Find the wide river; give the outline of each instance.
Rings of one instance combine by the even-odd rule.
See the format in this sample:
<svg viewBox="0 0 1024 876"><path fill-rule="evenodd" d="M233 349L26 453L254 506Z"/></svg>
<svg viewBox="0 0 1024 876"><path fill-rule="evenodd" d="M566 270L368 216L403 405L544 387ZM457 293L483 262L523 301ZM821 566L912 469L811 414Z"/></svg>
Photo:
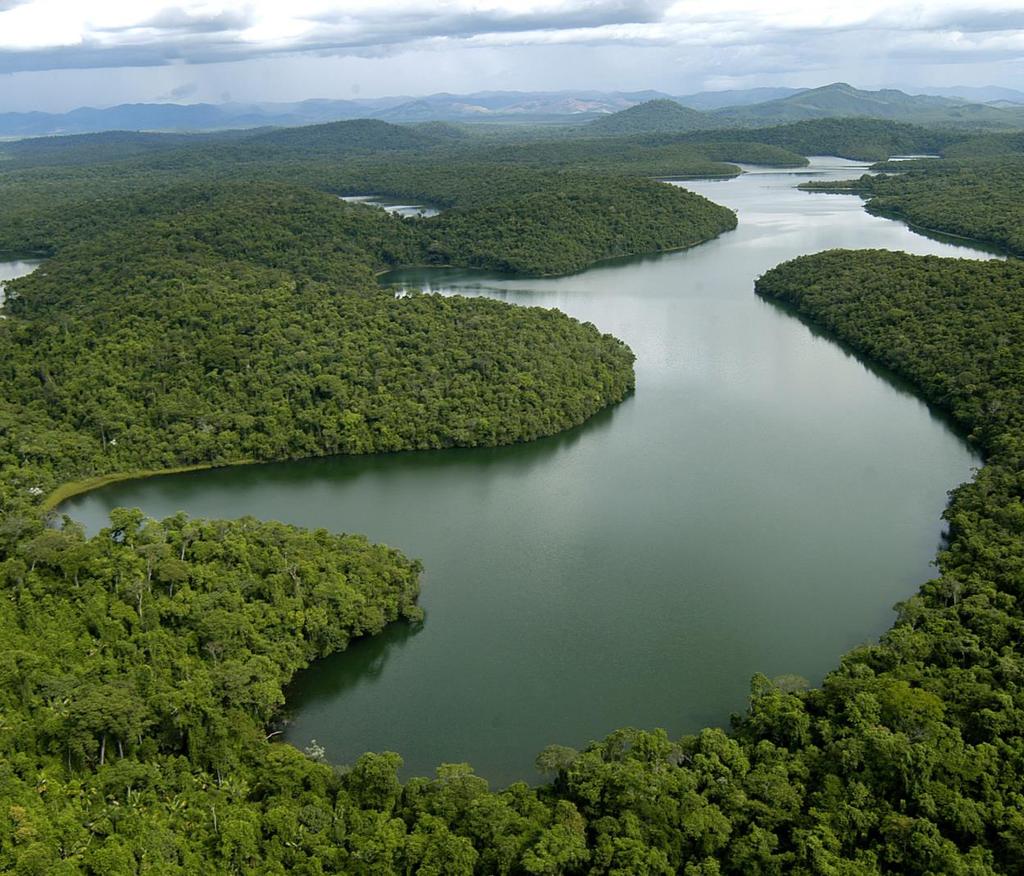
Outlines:
<svg viewBox="0 0 1024 876"><path fill-rule="evenodd" d="M689 251L604 265L564 279L518 279L464 271L409 271L387 278L410 286L556 308L623 338L637 354L635 395L576 430L548 440L508 448L411 453L241 467L114 484L68 502L64 509L95 531L114 506L137 506L157 517L181 511L215 517L254 516L366 534L424 560L422 628L399 625L301 673L289 690L287 739L302 748L315 738L335 763L351 762L364 750L395 750L405 757L405 774L430 775L438 763L468 761L495 785L534 777L533 757L550 742L579 748L621 726L663 727L674 735L728 722L730 713L743 710L751 674L798 674L817 684L846 649L879 636L893 621L892 607L931 575L947 490L968 477L980 460L944 421L900 384L753 293L754 278L783 260L833 247L872 247L984 259L984 252L919 236L900 223L866 214L858 197L802 193L794 187L806 178L841 179L861 174L861 164L817 158L807 170L751 168L739 178L684 185L739 212L739 229Z"/></svg>

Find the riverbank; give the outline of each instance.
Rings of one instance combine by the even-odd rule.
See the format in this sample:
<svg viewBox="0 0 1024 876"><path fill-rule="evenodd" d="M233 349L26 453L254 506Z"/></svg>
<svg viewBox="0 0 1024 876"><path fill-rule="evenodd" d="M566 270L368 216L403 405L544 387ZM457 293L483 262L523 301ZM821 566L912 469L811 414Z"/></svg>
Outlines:
<svg viewBox="0 0 1024 876"><path fill-rule="evenodd" d="M40 509L45 512L53 510L69 499L118 482L164 476L223 467L257 464L260 460L248 459L240 459L215 463L206 463L176 466L163 469L140 469L101 475L63 483L43 498L40 503Z"/></svg>

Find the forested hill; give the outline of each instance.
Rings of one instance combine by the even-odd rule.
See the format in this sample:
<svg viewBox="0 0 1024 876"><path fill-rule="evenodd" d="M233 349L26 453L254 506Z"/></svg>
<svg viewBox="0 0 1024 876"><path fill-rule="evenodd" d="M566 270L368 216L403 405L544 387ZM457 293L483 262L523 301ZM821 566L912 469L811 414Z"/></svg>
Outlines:
<svg viewBox="0 0 1024 876"><path fill-rule="evenodd" d="M243 148L247 150L255 148L268 147L303 156L323 153L337 155L358 152L375 154L383 151L424 148L439 143L442 139L410 127L391 124L379 120L364 119L293 128L288 128L255 134L244 142Z"/></svg>
<svg viewBox="0 0 1024 876"><path fill-rule="evenodd" d="M535 274L565 274L603 259L676 249L697 244L735 227L737 217L730 211L684 189L651 180L586 173L569 173L468 163L434 164L427 162L351 162L342 165L315 161L308 163L254 163L226 176L235 180L256 174L271 179L285 179L302 185L281 185L279 191L289 191L288 202L304 197L326 214L322 231L308 227L301 233L321 237L342 218L338 200L314 191L319 187L343 194L373 192L453 207L436 217L417 220L391 219L374 231L392 239L376 243L387 264L455 264ZM11 208L0 215L0 251L20 253L53 253L68 243L138 219L190 211L202 228L221 210L241 210L231 193L242 193L252 184L233 182L177 183L184 174L176 169L161 186L140 179L123 194L116 166L91 170L71 169L65 178L36 170L15 175L0 190L9 192ZM282 234L267 216L251 243L258 248ZM234 215L232 228L251 228L253 220Z"/></svg>
<svg viewBox="0 0 1024 876"><path fill-rule="evenodd" d="M683 106L673 100L665 99L658 99L639 104L635 106L595 120L586 127L587 133L595 135L602 134L619 135L635 133L682 132L692 131L712 127L706 114Z"/></svg>
<svg viewBox="0 0 1024 876"><path fill-rule="evenodd" d="M885 120L973 132L980 129L999 130L1017 130L1024 126L1024 111L1018 107L1002 108L950 98L925 95L912 95L896 90L865 91L843 83L835 83L817 88L806 89L772 100L717 108L704 112L694 110L668 99L657 99L596 119L583 127L590 133L685 132L715 129L754 129L812 120Z"/></svg>
<svg viewBox="0 0 1024 876"><path fill-rule="evenodd" d="M713 113L722 123L754 126L824 118L858 118L887 119L950 127L976 127L986 125L1005 128L1018 128L1024 121L1024 114L1017 108L1009 110L957 99L927 95L912 95L893 89L870 91L855 88L847 83L833 83L819 88L809 89L774 100L748 106L727 107Z"/></svg>

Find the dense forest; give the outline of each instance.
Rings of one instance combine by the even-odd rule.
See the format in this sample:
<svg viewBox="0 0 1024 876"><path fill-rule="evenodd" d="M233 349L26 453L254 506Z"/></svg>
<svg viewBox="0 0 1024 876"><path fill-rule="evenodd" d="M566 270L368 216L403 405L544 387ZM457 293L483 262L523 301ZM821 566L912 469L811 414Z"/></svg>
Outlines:
<svg viewBox="0 0 1024 876"><path fill-rule="evenodd" d="M894 155L925 154L939 154L951 145L966 140L969 135L951 130L930 128L898 122L878 119L847 118L811 120L770 127L745 130L726 130L719 133L730 140L772 145L804 155L833 155L854 160L875 161L885 160ZM688 139L711 139L714 132L703 132L698 135L689 135Z"/></svg>
<svg viewBox="0 0 1024 876"><path fill-rule="evenodd" d="M458 264L540 275L570 273L602 259L675 249L693 245L735 227L735 214L690 192L655 181L547 172L524 168L506 174L496 185L493 166L461 165L428 169L419 177L410 169L388 164L371 167L354 166L322 183L342 195L366 191L452 207L436 217L405 220L380 215L376 221L366 218L363 229L347 228L344 239L359 238L373 226L378 267L400 264ZM50 254L85 235L167 215L180 208L196 223L207 227L215 209L231 209L243 226L262 222L270 238L284 234L268 217L244 217L247 203L241 192L253 190L251 184L211 182L207 184L173 183L136 189L130 194L118 194L113 178L81 182L81 187L61 192L49 182L20 181L9 189L23 195L0 220L0 252ZM347 220L344 206L307 186L280 185L277 190L318 205L320 228L305 224L313 215L312 209L295 217L295 227L325 243ZM253 246L266 245L256 228ZM234 192L227 200L216 193Z"/></svg>
<svg viewBox="0 0 1024 876"><path fill-rule="evenodd" d="M378 286L375 271L423 261L558 274L609 256L689 246L734 226L734 214L676 188L632 176L621 168L679 141L597 146L511 145L499 164L437 146L445 131L417 130L372 157L362 145L333 157L339 129L323 126L310 157L288 137L266 139L252 154L231 138L159 149L124 138L118 160L25 162L0 173L0 249L49 255L38 272L10 283L0 334L0 678L0 870L23 874L323 873L934 874L1011 874L1024 858L1024 620L1017 602L1024 582L1024 316L1024 269L1018 261L968 262L877 252L830 252L784 264L762 277L756 289L908 378L970 433L989 458L975 481L954 491L937 577L900 607L896 625L878 644L857 649L814 691L756 676L747 710L731 727L683 737L624 729L580 752L553 745L537 758L550 783L493 790L466 765L440 765L435 776L399 783L397 754L368 754L344 769L274 740L283 686L300 667L398 619L417 624L418 563L362 538L255 521L151 520L121 509L95 538L41 506L60 485L127 471L338 453L509 443L561 431L625 396L633 385L632 354L621 342L559 313L483 300L395 294ZM448 208L437 218L404 220L335 196L369 192L414 198ZM1008 198L989 202L993 216L1016 208ZM930 166L890 180L937 177ZM781 137L762 148L797 149ZM870 146L867 128L848 136Z"/></svg>

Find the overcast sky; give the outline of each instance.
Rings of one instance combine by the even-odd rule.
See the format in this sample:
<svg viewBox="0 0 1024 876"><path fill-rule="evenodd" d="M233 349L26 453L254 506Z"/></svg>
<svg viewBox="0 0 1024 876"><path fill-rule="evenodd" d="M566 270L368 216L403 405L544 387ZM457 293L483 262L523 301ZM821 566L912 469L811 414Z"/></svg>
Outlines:
<svg viewBox="0 0 1024 876"><path fill-rule="evenodd" d="M284 101L318 97L340 98L487 90L656 89L674 94L762 85L812 86L842 80L863 88L992 85L1024 88L1024 2L933 0L919 2L752 0L399 0L252 0L248 2L151 2L147 0L0 0L0 110L63 110L82 105L105 106L132 101Z"/></svg>

